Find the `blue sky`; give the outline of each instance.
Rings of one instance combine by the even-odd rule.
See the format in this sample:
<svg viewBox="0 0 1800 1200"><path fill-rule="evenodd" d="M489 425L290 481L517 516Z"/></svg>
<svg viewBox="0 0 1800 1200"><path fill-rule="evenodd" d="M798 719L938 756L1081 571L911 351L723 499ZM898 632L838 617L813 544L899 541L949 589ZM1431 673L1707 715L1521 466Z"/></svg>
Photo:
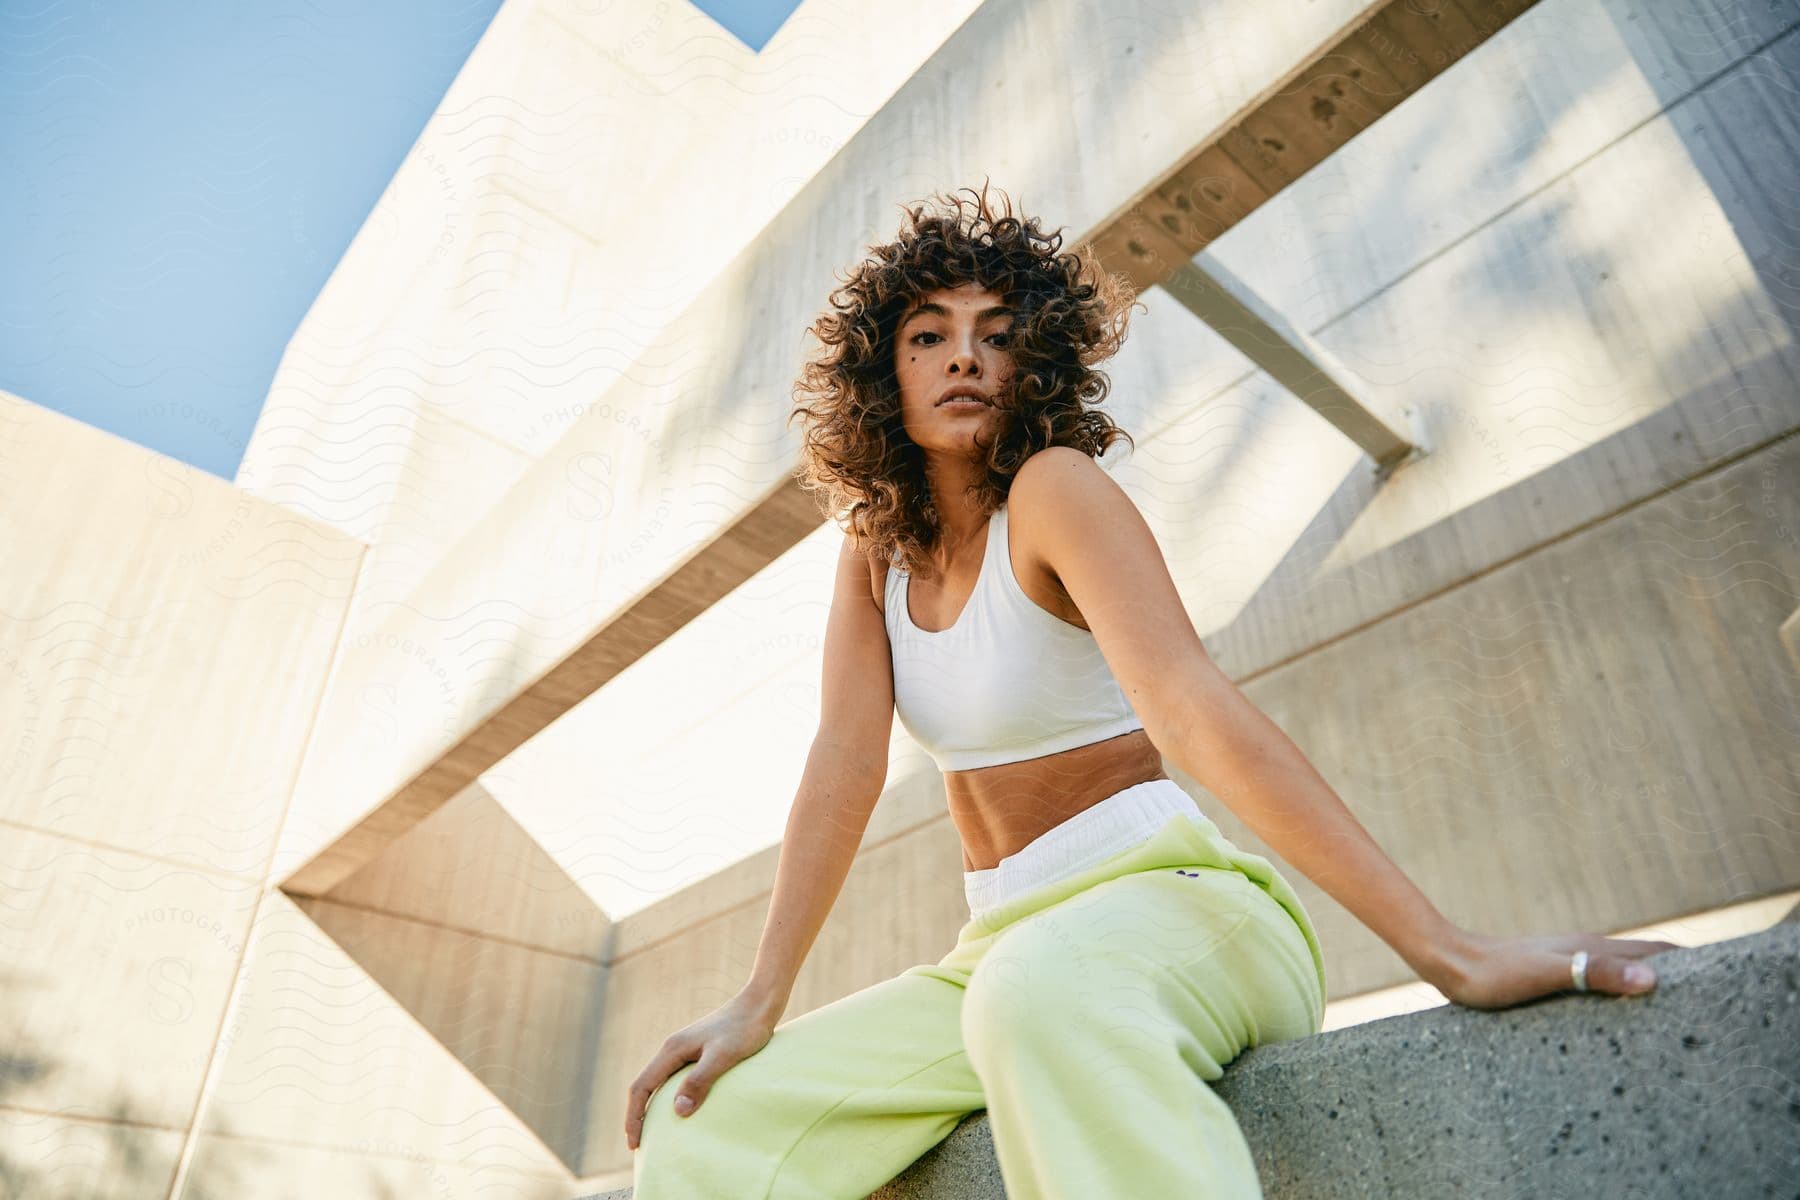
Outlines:
<svg viewBox="0 0 1800 1200"><path fill-rule="evenodd" d="M232 480L288 339L499 8L500 0L389 0L380 3L190 0L129 4L98 0L53 0L38 6L0 5L0 231L7 286L0 290L0 388ZM760 50L799 1L707 2L697 5L750 48Z"/></svg>

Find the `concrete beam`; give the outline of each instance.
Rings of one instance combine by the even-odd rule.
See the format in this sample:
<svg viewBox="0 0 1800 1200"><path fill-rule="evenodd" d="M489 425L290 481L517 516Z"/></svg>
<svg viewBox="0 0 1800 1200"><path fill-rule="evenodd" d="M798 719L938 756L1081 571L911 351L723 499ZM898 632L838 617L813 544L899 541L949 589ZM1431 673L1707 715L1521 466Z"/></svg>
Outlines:
<svg viewBox="0 0 1800 1200"><path fill-rule="evenodd" d="M1160 284L1205 247L1534 5L1535 0L1467 0L1422 6L1415 0L1389 0L1371 5L1246 103L1237 114L1206 134L1159 177L1124 201L1088 235L1108 269L1126 276L1140 290Z"/></svg>
<svg viewBox="0 0 1800 1200"><path fill-rule="evenodd" d="M1090 236L1106 268L1125 275L1139 291L1158 285L1368 453L1381 477L1425 452L1404 420L1355 395L1332 356L1216 263L1194 264L1195 255L1278 192L1306 173L1526 9L1536 0L1421 6L1407 0L1372 6L1252 101L1239 116L1213 132L1164 175L1109 216Z"/></svg>
<svg viewBox="0 0 1800 1200"><path fill-rule="evenodd" d="M281 891L296 897L323 897L517 748L817 528L820 520L813 500L789 479L764 496L763 500L602 625L576 650L521 691L280 884Z"/></svg>
<svg viewBox="0 0 1800 1200"><path fill-rule="evenodd" d="M1406 414L1388 413L1372 401L1360 400L1350 388L1350 375L1326 348L1289 322L1218 262L1209 262L1204 268L1190 261L1177 267L1161 285L1170 295L1303 402L1336 427L1374 459L1376 475L1383 477L1426 452L1420 440L1406 428Z"/></svg>
<svg viewBox="0 0 1800 1200"><path fill-rule="evenodd" d="M1419 13L1413 0L1389 0L1369 6L1179 158L1169 169L1077 240L1093 242L1101 262L1141 287L1161 284L1205 245L1530 7L1535 0L1454 0ZM820 524L813 502L788 478L779 483L763 500L593 631L576 650L507 699L279 884L291 896L322 896L518 747L731 590L758 573ZM1334 393L1321 400L1329 417L1340 415L1390 461L1398 452L1378 419L1360 416ZM863 137L884 136L872 125Z"/></svg>

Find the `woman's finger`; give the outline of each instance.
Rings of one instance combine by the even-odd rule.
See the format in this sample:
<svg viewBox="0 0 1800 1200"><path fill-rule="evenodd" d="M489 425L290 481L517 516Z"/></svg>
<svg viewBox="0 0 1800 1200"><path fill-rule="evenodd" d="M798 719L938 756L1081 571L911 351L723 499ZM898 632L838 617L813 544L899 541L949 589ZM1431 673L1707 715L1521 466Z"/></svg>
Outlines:
<svg viewBox="0 0 1800 1200"><path fill-rule="evenodd" d="M704 1101L716 1077L722 1073L720 1067L721 1053L709 1046L702 1054L693 1069L688 1072L675 1096L673 1106L677 1113L683 1116L691 1115Z"/></svg>
<svg viewBox="0 0 1800 1200"><path fill-rule="evenodd" d="M638 1146L649 1097L681 1066L692 1060L692 1052L686 1047L671 1040L665 1042L656 1055L629 1087L625 1131L629 1148L635 1150Z"/></svg>
<svg viewBox="0 0 1800 1200"><path fill-rule="evenodd" d="M1635 995L1647 992L1655 988L1655 971L1636 956L1616 953L1617 943L1600 937L1599 941L1606 949L1590 949L1585 974L1586 990L1617 995ZM1565 989L1574 990L1573 954L1559 957L1560 986Z"/></svg>

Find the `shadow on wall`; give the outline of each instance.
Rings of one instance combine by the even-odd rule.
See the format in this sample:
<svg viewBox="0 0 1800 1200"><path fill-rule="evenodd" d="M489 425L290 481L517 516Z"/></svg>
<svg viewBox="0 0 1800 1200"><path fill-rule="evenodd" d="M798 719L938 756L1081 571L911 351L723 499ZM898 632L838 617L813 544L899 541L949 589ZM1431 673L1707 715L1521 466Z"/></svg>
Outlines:
<svg viewBox="0 0 1800 1200"><path fill-rule="evenodd" d="M168 1192L181 1133L143 1124L144 1117L124 1092L108 1102L80 1107L80 1120L65 1121L57 1115L13 1109L15 1098L51 1082L59 1069L58 1062L42 1052L13 1044L0 1051L0 1195L45 1200L93 1200L98 1196L162 1196ZM30 979L9 971L0 976L0 1028L19 1030L23 1025L14 1015L31 988ZM38 1148L30 1162L20 1159L12 1149L21 1145Z"/></svg>
<svg viewBox="0 0 1800 1200"><path fill-rule="evenodd" d="M12 1045L0 1052L0 1196L48 1200L131 1199L168 1196L186 1133L149 1123L150 1117L122 1090L112 1100L71 1105L61 1113L14 1109L17 1100L40 1105L38 1089L53 1082L61 1064L45 1053ZM180 1200L226 1200L246 1194L248 1169L275 1159L275 1148L245 1143L234 1161L225 1161L200 1178L192 1177L182 1191ZM23 1027L15 1015L32 988L30 979L17 973L0 974L0 1028L15 1030ZM32 1149L29 1162L17 1155L18 1146Z"/></svg>
<svg viewBox="0 0 1800 1200"><path fill-rule="evenodd" d="M398 1004L405 1009L576 1176L584 1171L607 974L603 963L612 923L544 850L477 781L324 896L291 899Z"/></svg>

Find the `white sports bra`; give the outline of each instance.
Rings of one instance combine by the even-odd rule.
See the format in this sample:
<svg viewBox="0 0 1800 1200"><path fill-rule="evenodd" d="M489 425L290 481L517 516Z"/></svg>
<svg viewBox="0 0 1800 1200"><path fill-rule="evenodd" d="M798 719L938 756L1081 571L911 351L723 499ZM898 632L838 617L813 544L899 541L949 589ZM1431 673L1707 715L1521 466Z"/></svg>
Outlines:
<svg viewBox="0 0 1800 1200"><path fill-rule="evenodd" d="M903 726L945 772L1037 758L1144 728L1109 668L1092 633L1047 612L1023 592L1011 567L1005 505L990 516L980 570L971 596L953 626L933 633L916 627L908 612L909 576L896 564L890 565L885 586L884 617L891 645L895 706Z"/></svg>

